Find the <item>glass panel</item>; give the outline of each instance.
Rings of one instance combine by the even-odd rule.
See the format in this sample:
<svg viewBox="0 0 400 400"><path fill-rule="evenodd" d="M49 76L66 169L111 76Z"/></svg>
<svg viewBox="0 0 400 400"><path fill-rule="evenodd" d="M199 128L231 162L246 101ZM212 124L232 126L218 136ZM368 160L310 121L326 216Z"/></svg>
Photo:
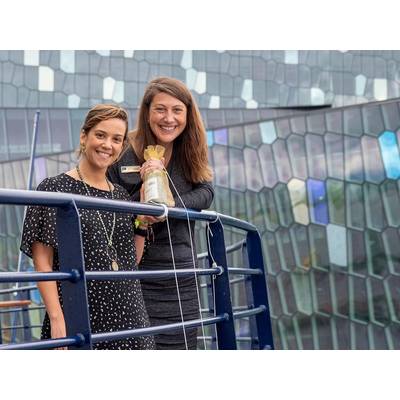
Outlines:
<svg viewBox="0 0 400 400"><path fill-rule="evenodd" d="M244 135L243 126L239 126L235 127L229 128L229 132L228 137L229 141L229 145L234 147L243 148L244 146Z"/></svg>
<svg viewBox="0 0 400 400"><path fill-rule="evenodd" d="M287 186L282 184L277 184L274 190L274 193L277 206L280 223L281 225L286 227L290 226L293 222L293 218L291 210L291 206L289 194L287 188Z"/></svg>
<svg viewBox="0 0 400 400"><path fill-rule="evenodd" d="M360 182L364 181L364 177L363 168L361 147L359 139L344 136L345 158L345 169L346 179L350 181Z"/></svg>
<svg viewBox="0 0 400 400"><path fill-rule="evenodd" d="M230 202L231 206L230 209L233 217L240 219L244 219L247 220L248 218L246 207L245 197L244 193L238 192L234 190L230 190L230 197L231 201ZM222 204L222 210L226 209L227 204Z"/></svg>
<svg viewBox="0 0 400 400"><path fill-rule="evenodd" d="M360 137L363 133L363 129L361 117L361 111L359 107L350 107L343 110L344 129L344 133L350 135Z"/></svg>
<svg viewBox="0 0 400 400"><path fill-rule="evenodd" d="M255 149L245 148L244 151L245 171L247 182L247 188L254 191L258 192L263 188L264 184L262 174L261 167L257 152ZM233 171L231 173L233 176Z"/></svg>
<svg viewBox="0 0 400 400"><path fill-rule="evenodd" d="M355 276L351 276L350 279L350 305L354 319L366 322L369 322L370 318L369 315L368 303L368 299L366 285L366 280L363 278Z"/></svg>
<svg viewBox="0 0 400 400"><path fill-rule="evenodd" d="M368 327L367 325L359 324L355 322L354 322L350 325L352 325L352 329L354 333L355 346L354 349L359 350L366 350L370 348L368 336Z"/></svg>
<svg viewBox="0 0 400 400"><path fill-rule="evenodd" d="M362 186L356 184L346 183L346 199L347 221L347 225L354 228L363 229L365 225L364 216L364 206Z"/></svg>
<svg viewBox="0 0 400 400"><path fill-rule="evenodd" d="M370 300L372 300L373 321L386 325L390 323L391 321L389 309L387 301L383 284L382 280L372 278L368 281L370 285L369 292L370 290Z"/></svg>
<svg viewBox="0 0 400 400"><path fill-rule="evenodd" d="M334 291L332 296L335 300L333 307L334 311L340 315L344 316L349 317L349 276L347 273L343 273L336 271L332 271L331 273L333 284Z"/></svg>
<svg viewBox="0 0 400 400"><path fill-rule="evenodd" d="M362 231L358 231L350 229L348 229L347 232L349 242L348 243L349 265L349 271L365 276L367 275L367 263L365 245L364 238L364 234Z"/></svg>
<svg viewBox="0 0 400 400"><path fill-rule="evenodd" d="M289 232L286 228L279 228L275 234L276 239L280 257L283 269L290 272L294 270L296 266L292 247Z"/></svg>
<svg viewBox="0 0 400 400"><path fill-rule="evenodd" d="M362 113L365 133L374 134L372 135L378 136L384 129L382 114L379 105L367 105L362 108Z"/></svg>
<svg viewBox="0 0 400 400"><path fill-rule="evenodd" d="M330 284L329 273L324 271L313 270L312 273L313 281L315 289L316 301L316 308L319 312L323 312L331 315L332 309L332 299L331 295Z"/></svg>
<svg viewBox="0 0 400 400"><path fill-rule="evenodd" d="M287 139L288 153L290 157L290 161L293 169L293 173L295 177L305 180L308 176L307 167L307 162L306 158L305 149L304 138L300 136L296 135L289 135L291 136Z"/></svg>
<svg viewBox="0 0 400 400"><path fill-rule="evenodd" d="M326 112L325 114L327 130L329 132L341 134L343 134L344 129L343 128L343 123L342 112L340 111L334 111L330 112Z"/></svg>
<svg viewBox="0 0 400 400"><path fill-rule="evenodd" d="M68 115L66 110L52 110L50 113L50 120L51 138L53 143L52 148L53 152L63 152L68 151L73 149L72 144L72 140L70 128Z"/></svg>
<svg viewBox="0 0 400 400"><path fill-rule="evenodd" d="M8 153L8 149L6 133L6 124L5 119L4 110L0 110L0 161L5 161L9 159ZM2 186L0 183L0 187Z"/></svg>
<svg viewBox="0 0 400 400"><path fill-rule="evenodd" d="M269 304L270 306L270 312L272 317L275 318L280 317L283 313L282 306L280 300L280 292L277 283L276 278L273 276L269 276L268 279L268 290L270 302Z"/></svg>
<svg viewBox="0 0 400 400"><path fill-rule="evenodd" d="M382 201L380 196L379 187L376 185L368 183L363 184L364 189L365 203L366 214L366 218L367 226L371 229L379 230L383 230L386 225L385 214L384 216Z"/></svg>
<svg viewBox="0 0 400 400"><path fill-rule="evenodd" d="M400 285L400 277L398 276L393 276L393 275L388 277L387 281L387 285L389 293L389 301L391 302L394 315L393 321L394 318L398 321L400 321L400 293L399 289ZM400 340L398 343L400 344Z"/></svg>
<svg viewBox="0 0 400 400"><path fill-rule="evenodd" d="M325 151L324 150L323 137L315 135L307 134L305 138L306 147L307 151L307 158L310 176L311 177L316 179L325 180L326 176Z"/></svg>
<svg viewBox="0 0 400 400"><path fill-rule="evenodd" d="M390 273L400 274L400 248L399 244L400 240L399 230L392 228L388 228L382 234L382 238L384 246Z"/></svg>
<svg viewBox="0 0 400 400"><path fill-rule="evenodd" d="M291 169L285 141L280 138L273 143L272 148L273 149L275 165L277 170L279 180L285 183L292 177L292 173Z"/></svg>
<svg viewBox="0 0 400 400"><path fill-rule="evenodd" d="M74 149L79 147L79 140L81 128L83 124L86 114L86 110L82 109L78 109L74 110L70 110L71 126L72 137L72 141L73 147Z"/></svg>
<svg viewBox="0 0 400 400"><path fill-rule="evenodd" d="M385 128L386 130L393 131L397 129L400 125L400 117L397 102L392 102L394 103L390 103L382 104L381 106L383 117Z"/></svg>
<svg viewBox="0 0 400 400"><path fill-rule="evenodd" d="M265 121L267 122L262 122L259 124L261 132L262 138L262 142L267 144L271 144L276 140L277 136L275 128L274 121Z"/></svg>
<svg viewBox="0 0 400 400"><path fill-rule="evenodd" d="M347 267L347 250L346 252L347 237L346 228L344 227L332 224L328 224L327 229L327 235L328 245L329 251L330 263L342 267Z"/></svg>
<svg viewBox="0 0 400 400"><path fill-rule="evenodd" d="M245 131L245 140L247 145L251 147L258 148L262 142L261 139L260 129L259 124L253 124L249 125L245 125L244 129Z"/></svg>
<svg viewBox="0 0 400 400"><path fill-rule="evenodd" d="M370 273L381 277L385 277L389 273L387 257L383 243L382 236L380 233L370 230L366 230L365 234L366 248L368 266Z"/></svg>
<svg viewBox="0 0 400 400"><path fill-rule="evenodd" d="M370 332L372 329L373 340L374 344L373 349L380 350L384 350L389 349L388 342L387 344L386 332L385 328L378 326L374 325L370 325Z"/></svg>
<svg viewBox="0 0 400 400"><path fill-rule="evenodd" d="M335 178L342 179L344 178L344 151L343 136L334 134L326 134L325 137L326 152L327 158L328 175Z"/></svg>
<svg viewBox="0 0 400 400"><path fill-rule="evenodd" d="M344 186L344 182L331 179L326 180L329 212L330 222L341 225L345 225L345 209Z"/></svg>
<svg viewBox="0 0 400 400"><path fill-rule="evenodd" d="M395 181L386 181L379 187L381 187L383 203L386 217L389 225L396 227L400 227L400 201L397 187Z"/></svg>
<svg viewBox="0 0 400 400"><path fill-rule="evenodd" d="M215 143L223 145L227 145L228 143L228 130L226 129L219 129L214 131Z"/></svg>
<svg viewBox="0 0 400 400"><path fill-rule="evenodd" d="M293 211L294 218L296 222L306 225L309 224L309 218L307 200L307 194L306 189L305 182L297 179L292 179L288 184L288 188L291 202Z"/></svg>
<svg viewBox="0 0 400 400"><path fill-rule="evenodd" d="M301 267L305 269L305 270L309 270L311 263L309 248L308 236L306 227L300 225L294 224L290 229L291 238L293 246L293 249L297 267Z"/></svg>
<svg viewBox="0 0 400 400"><path fill-rule="evenodd" d="M398 148L396 136L394 132L386 131L379 137L379 141L382 153L384 165L386 170L387 177L391 179L398 179L400 176L400 161L399 148Z"/></svg>
<svg viewBox="0 0 400 400"><path fill-rule="evenodd" d="M223 212L223 210L228 209L232 214L230 215L233 215L233 208L230 201L230 195L235 192L234 191L222 188L223 187L217 187L215 191L215 198L213 204L214 209L218 212ZM229 243L227 237L224 237L228 244ZM244 215L246 215L245 212Z"/></svg>
<svg viewBox="0 0 400 400"><path fill-rule="evenodd" d="M304 318L304 316L300 315L295 317L296 319L297 324L301 333L302 345L302 349L307 350L315 349L313 334L310 318Z"/></svg>
<svg viewBox="0 0 400 400"><path fill-rule="evenodd" d="M361 140L363 154L364 158L365 172L365 179L370 182L379 183L385 179L385 174L381 155L377 139L367 136L363 136Z"/></svg>
<svg viewBox="0 0 400 400"><path fill-rule="evenodd" d="M291 133L290 128L289 120L285 119L279 119L275 121L276 126L277 136L283 139L287 138L290 134Z"/></svg>
<svg viewBox="0 0 400 400"><path fill-rule="evenodd" d="M274 160L271 147L270 145L262 145L258 150L259 157L261 165L263 179L264 181L264 185L271 188L275 186L278 181L277 172L276 172Z"/></svg>
<svg viewBox="0 0 400 400"><path fill-rule="evenodd" d="M293 350L298 349L298 345L297 343L295 329L293 323L293 318L283 317L278 321L278 325L281 338L282 342L282 349L288 350L293 349Z"/></svg>
<svg viewBox="0 0 400 400"><path fill-rule="evenodd" d="M245 201L247 213L247 220L252 223L257 227L260 232L264 232L266 228L263 215L263 210L260 203L259 199L258 194L250 191L246 191L245 197Z"/></svg>
<svg viewBox="0 0 400 400"><path fill-rule="evenodd" d="M305 120L304 116L301 116L297 117L293 117L290 121L291 129L293 133L304 135L306 131L306 127Z"/></svg>
<svg viewBox="0 0 400 400"><path fill-rule="evenodd" d="M291 273L283 271L277 277L281 290L284 295L282 296L283 306L285 314L293 315L297 311L297 307L295 301L294 293L293 288L291 277Z"/></svg>
<svg viewBox="0 0 400 400"><path fill-rule="evenodd" d="M350 322L348 319L335 317L335 322L338 341L339 349L343 350L350 349L351 345L350 332Z"/></svg>
<svg viewBox="0 0 400 400"><path fill-rule="evenodd" d="M263 248L264 254L266 258L266 265L268 273L275 275L281 271L281 262L279 257L277 245L276 244L275 235L267 231L263 236ZM279 293L284 293L281 289Z"/></svg>
<svg viewBox="0 0 400 400"><path fill-rule="evenodd" d="M31 136L27 131L27 121L26 114L25 110L13 109L5 109L6 121L6 132L8 139L8 146L10 157L10 159L18 159L22 158L29 157L30 150Z"/></svg>
<svg viewBox="0 0 400 400"><path fill-rule="evenodd" d="M309 202L311 221L315 223L328 224L329 218L328 213L327 198L325 184L323 181L319 181L312 179L307 179L307 187Z"/></svg>
<svg viewBox="0 0 400 400"><path fill-rule="evenodd" d="M207 137L207 145L208 147L212 147L214 143L214 137L213 132L212 130L208 130L206 131Z"/></svg>
<svg viewBox="0 0 400 400"><path fill-rule="evenodd" d="M229 148L229 168L226 172L229 174L230 188L243 191L246 190L245 167L244 163L243 152L240 150L232 148ZM215 145L214 148L218 146L218 147L222 147L219 145ZM217 165L220 162L217 160ZM215 152L214 155L215 158Z"/></svg>
<svg viewBox="0 0 400 400"><path fill-rule="evenodd" d="M214 164L213 168L215 176L215 183L220 186L228 188L229 176L228 150L226 146L215 145L212 149L214 160ZM243 177L242 175L242 183L244 186L244 175L242 170ZM234 181L235 184L239 183L240 179ZM241 170L239 166L239 174Z"/></svg>
<svg viewBox="0 0 400 400"><path fill-rule="evenodd" d="M322 114L313 114L307 116L307 131L312 133L316 133L321 135L325 133L324 115Z"/></svg>
<svg viewBox="0 0 400 400"><path fill-rule="evenodd" d="M292 278L293 287L298 311L307 315L311 315L313 311L312 286L311 288L310 275L302 271L300 272L294 272L291 274Z"/></svg>
<svg viewBox="0 0 400 400"><path fill-rule="evenodd" d="M329 269L329 260L327 240L325 227L317 225L310 224L308 228L309 230L310 246L311 258L313 267L317 267L323 269Z"/></svg>
<svg viewBox="0 0 400 400"><path fill-rule="evenodd" d="M265 190L259 193L260 201L262 205L263 213L265 220L265 222L267 229L273 231L277 229L279 225L278 214L273 193L273 191L269 189L263 189Z"/></svg>
<svg viewBox="0 0 400 400"><path fill-rule="evenodd" d="M332 331L331 326L330 318L325 316L320 315L316 315L316 319L318 327L319 341L319 349L322 350L329 350L333 349Z"/></svg>

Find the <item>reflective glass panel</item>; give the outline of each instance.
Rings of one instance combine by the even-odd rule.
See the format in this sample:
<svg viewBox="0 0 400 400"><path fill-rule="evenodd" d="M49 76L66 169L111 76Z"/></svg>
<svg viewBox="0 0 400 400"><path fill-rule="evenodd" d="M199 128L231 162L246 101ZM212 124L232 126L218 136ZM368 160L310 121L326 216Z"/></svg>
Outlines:
<svg viewBox="0 0 400 400"><path fill-rule="evenodd" d="M388 268L387 255L385 251L383 242L381 234L372 230L366 230L365 235L366 247L367 259L369 271L373 274L381 277L385 277L389 272Z"/></svg>
<svg viewBox="0 0 400 400"><path fill-rule="evenodd" d="M265 186L271 188L278 182L278 179L273 156L272 150L270 145L263 144L258 150L259 157L262 170L262 174Z"/></svg>
<svg viewBox="0 0 400 400"><path fill-rule="evenodd" d="M307 179L307 187L309 203L311 219L312 222L326 225L329 221L326 190L325 182L312 179Z"/></svg>
<svg viewBox="0 0 400 400"><path fill-rule="evenodd" d="M373 104L362 107L362 114L364 126L365 133L371 134L377 136L384 130L384 126L383 122L382 113L379 105L371 105Z"/></svg>
<svg viewBox="0 0 400 400"><path fill-rule="evenodd" d="M293 173L295 177L305 180L308 176L307 167L307 162L306 158L305 149L304 139L302 136L294 135L289 135L291 136L287 139L288 153L290 157L290 161L293 169Z"/></svg>
<svg viewBox="0 0 400 400"><path fill-rule="evenodd" d="M307 195L305 182L301 180L297 179L292 179L288 184L288 188L294 216L295 221L304 225L306 225L310 222L309 217L307 199Z"/></svg>
<svg viewBox="0 0 400 400"><path fill-rule="evenodd" d="M326 156L328 172L328 176L339 179L344 179L344 140L342 135L332 134L326 134L325 136Z"/></svg>
<svg viewBox="0 0 400 400"><path fill-rule="evenodd" d="M293 220L291 205L290 198L288 191L287 186L283 184L278 184L274 189L274 193L278 211L278 213L281 225L287 227L292 224Z"/></svg>
<svg viewBox="0 0 400 400"><path fill-rule="evenodd" d="M245 167L244 163L243 152L240 150L232 148L229 148L229 169L226 169L226 173L229 174L230 188L243 191L246 190ZM219 163L223 160L220 161L214 158L218 165L222 165ZM215 145L214 148L219 147L223 147L219 145ZM215 152L213 156L215 157ZM222 169L225 171L225 168Z"/></svg>
<svg viewBox="0 0 400 400"><path fill-rule="evenodd" d="M355 184L347 183L345 187L346 195L347 224L350 227L361 229L363 229L365 225L364 214L364 206L362 186Z"/></svg>
<svg viewBox="0 0 400 400"><path fill-rule="evenodd" d="M398 179L400 176L400 161L399 148L398 148L396 136L394 132L386 131L379 137L379 141L383 158L383 162L386 170L386 174L388 178L393 179Z"/></svg>
<svg viewBox="0 0 400 400"><path fill-rule="evenodd" d="M378 186L370 183L364 183L363 187L364 189L365 206L367 226L371 229L379 230L383 230L386 225L385 214L384 216L383 206Z"/></svg>
<svg viewBox="0 0 400 400"><path fill-rule="evenodd" d="M375 183L379 183L385 179L385 174L381 155L379 145L377 139L367 136L363 136L361 140L364 161L365 179L368 181Z"/></svg>
<svg viewBox="0 0 400 400"><path fill-rule="evenodd" d="M277 170L278 176L279 181L287 183L286 182L292 177L292 173L291 169L287 150L285 140L279 139L273 143L272 147L274 155L275 165Z"/></svg>
<svg viewBox="0 0 400 400"><path fill-rule="evenodd" d="M309 170L310 177L313 178L323 180L326 178L326 174L325 153L324 147L323 140L322 136L307 134L305 138L306 147L307 151L307 158Z"/></svg>
<svg viewBox="0 0 400 400"><path fill-rule="evenodd" d="M344 186L344 182L332 179L328 179L326 182L327 188L327 192L329 212L330 222L340 225L345 225L345 215L346 209L345 209Z"/></svg>
<svg viewBox="0 0 400 400"><path fill-rule="evenodd" d="M362 182L364 179L362 156L360 141L360 139L344 136L345 158L345 171L346 179L350 181L358 182Z"/></svg>

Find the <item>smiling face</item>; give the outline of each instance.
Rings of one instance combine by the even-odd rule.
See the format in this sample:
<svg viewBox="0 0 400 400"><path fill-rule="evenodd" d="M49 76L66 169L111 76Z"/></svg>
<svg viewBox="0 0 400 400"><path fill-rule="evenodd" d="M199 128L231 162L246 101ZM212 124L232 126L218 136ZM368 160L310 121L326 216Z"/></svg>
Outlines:
<svg viewBox="0 0 400 400"><path fill-rule="evenodd" d="M149 111L149 118L148 122L153 133L156 138L158 144L162 145L168 148L173 142L184 130L186 126L187 116L187 108L183 102L172 96L164 92L160 92L154 96L150 104Z"/></svg>
<svg viewBox="0 0 400 400"><path fill-rule="evenodd" d="M112 118L100 122L87 132L81 131L80 142L85 148L83 155L93 168L106 169L117 159L121 152L123 147L124 139L126 128L126 123L122 120L118 118Z"/></svg>

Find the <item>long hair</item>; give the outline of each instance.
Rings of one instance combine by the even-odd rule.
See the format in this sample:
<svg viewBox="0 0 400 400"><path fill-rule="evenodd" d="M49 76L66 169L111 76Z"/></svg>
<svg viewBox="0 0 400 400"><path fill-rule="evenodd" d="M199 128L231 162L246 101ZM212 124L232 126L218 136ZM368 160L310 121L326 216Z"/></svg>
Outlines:
<svg viewBox="0 0 400 400"><path fill-rule="evenodd" d="M98 104L91 108L86 116L83 124L81 128L81 132L87 135L89 131L99 123L106 120L116 118L121 120L125 123L126 127L124 135L124 142L123 149L125 148L128 142L127 140L128 126L128 115L125 109L116 105L112 104ZM82 150L80 147L77 151L78 159L82 154Z"/></svg>
<svg viewBox="0 0 400 400"><path fill-rule="evenodd" d="M196 103L187 87L181 81L167 77L161 77L151 80L146 88L139 110L136 129L128 134L130 142L139 159L140 163L144 162L144 151L147 146L156 144L156 139L149 125L149 113L151 103L155 95L159 93L165 93L174 97L184 103L187 109L186 125L184 130L174 141L174 157L179 157L181 161L185 177L189 182L196 183L212 180L212 172L208 162L208 150L206 140L206 133L200 113Z"/></svg>

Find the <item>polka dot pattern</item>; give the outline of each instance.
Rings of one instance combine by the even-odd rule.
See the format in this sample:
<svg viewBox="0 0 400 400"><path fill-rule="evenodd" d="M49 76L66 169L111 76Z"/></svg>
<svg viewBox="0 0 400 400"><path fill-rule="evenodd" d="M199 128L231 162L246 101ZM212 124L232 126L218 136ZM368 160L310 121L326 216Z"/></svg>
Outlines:
<svg viewBox="0 0 400 400"><path fill-rule="evenodd" d="M122 330L147 327L150 325L143 299L140 282L136 280L95 281L87 281L87 292L88 296L91 328L92 333L110 332ZM50 246L54 248L53 270L59 270L58 247L56 232L56 208L40 206L29 206L27 212L25 220L21 245L21 250L32 258L32 244L37 241ZM85 266L86 271L111 271L111 261L107 255L107 239L96 210L79 209ZM132 220L133 214L117 213L115 231L113 237L113 243L118 255L119 271L130 271L137 270L136 255ZM43 191L62 192L83 195L87 195L83 183L65 174L45 179L36 190ZM103 342L92 345L94 349L154 349L154 339L150 336ZM108 234L110 234L113 220L113 212L100 211ZM129 196L125 189L115 184L114 196L115 200L129 200ZM90 196L111 199L111 193L89 186ZM42 339L50 338L50 322L46 312L42 330ZM58 286L61 295L60 284Z"/></svg>

